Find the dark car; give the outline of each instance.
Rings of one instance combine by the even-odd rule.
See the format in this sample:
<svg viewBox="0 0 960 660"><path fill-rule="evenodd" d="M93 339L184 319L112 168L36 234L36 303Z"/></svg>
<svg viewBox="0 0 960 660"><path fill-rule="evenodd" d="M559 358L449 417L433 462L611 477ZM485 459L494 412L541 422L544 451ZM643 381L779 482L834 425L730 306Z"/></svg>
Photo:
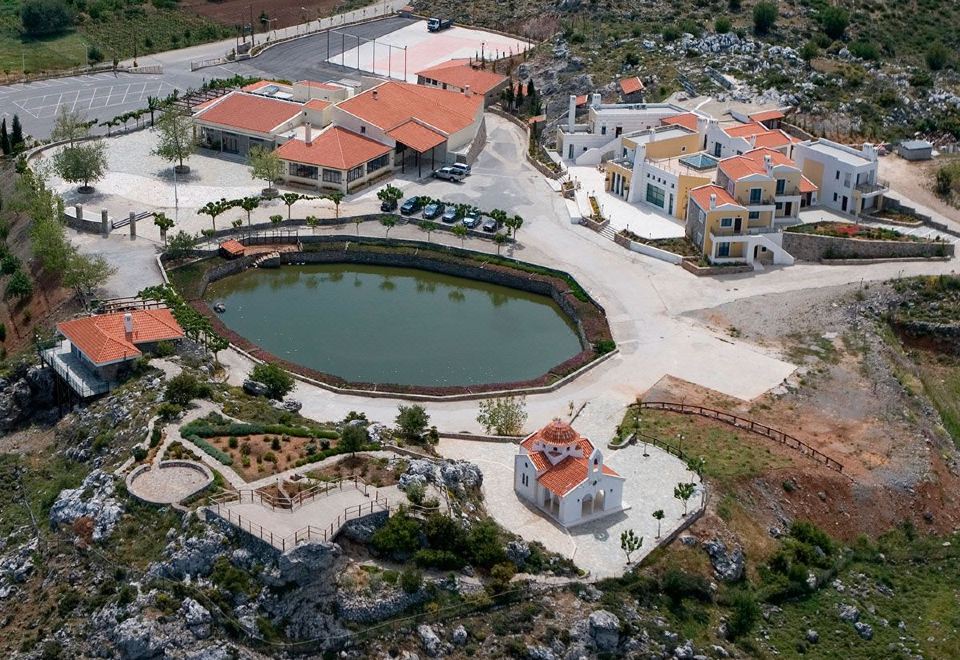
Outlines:
<svg viewBox="0 0 960 660"><path fill-rule="evenodd" d="M480 214L475 210L467 213L462 220L462 224L468 228L473 229L480 225Z"/></svg>
<svg viewBox="0 0 960 660"><path fill-rule="evenodd" d="M489 218L482 223L482 229L483 231L492 233L497 231L498 227L498 222L492 218Z"/></svg>
<svg viewBox="0 0 960 660"><path fill-rule="evenodd" d="M438 218L445 210L445 204L438 202L433 202L424 207L423 218L431 220Z"/></svg>
<svg viewBox="0 0 960 660"><path fill-rule="evenodd" d="M394 199L389 199L387 200L383 200L380 206L380 210L383 212L395 212L398 206L398 201Z"/></svg>
<svg viewBox="0 0 960 660"><path fill-rule="evenodd" d="M403 215L411 215L419 211L424 207L419 197L415 196L407 199L400 208L400 213Z"/></svg>
<svg viewBox="0 0 960 660"><path fill-rule="evenodd" d="M442 222L450 224L455 222L458 217L458 209L454 206L450 206L445 209L441 217Z"/></svg>

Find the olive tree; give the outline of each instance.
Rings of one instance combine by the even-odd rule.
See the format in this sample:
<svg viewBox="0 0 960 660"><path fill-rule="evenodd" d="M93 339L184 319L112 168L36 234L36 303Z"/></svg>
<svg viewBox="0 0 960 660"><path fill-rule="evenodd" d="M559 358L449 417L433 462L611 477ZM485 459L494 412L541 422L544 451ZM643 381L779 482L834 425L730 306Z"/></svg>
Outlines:
<svg viewBox="0 0 960 660"><path fill-rule="evenodd" d="M486 433L495 433L499 435L508 435L515 436L520 435L527 418L525 407L525 397L510 397L482 400L479 405L479 412L476 419L479 424L486 429Z"/></svg>
<svg viewBox="0 0 960 660"><path fill-rule="evenodd" d="M170 162L176 163L175 169L179 173L187 171L184 161L188 159L197 150L197 140L195 136L192 117L188 112L177 108L171 108L163 112L153 129L157 136L157 144L152 153Z"/></svg>
<svg viewBox="0 0 960 660"><path fill-rule="evenodd" d="M61 149L54 158L53 163L54 171L66 182L83 184L77 189L83 193L91 192L92 188L88 183L102 179L107 166L106 149L100 140L92 142L70 144Z"/></svg>
<svg viewBox="0 0 960 660"><path fill-rule="evenodd" d="M250 149L248 156L248 160L251 170L251 174L254 178L266 181L268 190L273 191L275 182L282 176L283 170L283 164L279 157L273 151L261 146L255 146Z"/></svg>

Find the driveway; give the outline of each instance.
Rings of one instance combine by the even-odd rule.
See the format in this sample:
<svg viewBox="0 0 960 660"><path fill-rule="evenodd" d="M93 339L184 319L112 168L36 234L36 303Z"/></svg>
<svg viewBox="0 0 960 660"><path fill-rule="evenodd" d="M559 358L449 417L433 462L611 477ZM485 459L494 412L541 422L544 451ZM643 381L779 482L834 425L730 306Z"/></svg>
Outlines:
<svg viewBox="0 0 960 660"><path fill-rule="evenodd" d="M678 483L691 481L691 475L682 461L656 448L649 447L645 458L643 448L633 446L614 451L604 450L605 463L625 478L623 502L629 509L580 526L567 529L552 521L537 509L518 498L513 490L513 461L518 449L513 443L490 443L442 438L436 450L446 458L467 460L478 465L483 473L483 494L487 511L500 525L530 541L539 541L548 549L571 559L582 569L590 571L591 577L602 578L622 575L627 567L626 558L620 547L620 534L630 529L643 538L643 546L631 559L637 562L656 548L657 522L651 514L661 508L666 514L661 526L661 538L666 536L684 522L683 505L673 497L673 489ZM690 512L694 511L700 499L699 493L690 500Z"/></svg>

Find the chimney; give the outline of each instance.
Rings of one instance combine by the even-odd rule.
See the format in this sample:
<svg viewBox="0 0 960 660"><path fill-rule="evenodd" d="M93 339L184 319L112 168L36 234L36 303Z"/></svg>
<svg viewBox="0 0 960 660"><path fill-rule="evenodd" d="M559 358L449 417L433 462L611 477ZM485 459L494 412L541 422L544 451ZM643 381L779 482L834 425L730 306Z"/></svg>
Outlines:
<svg viewBox="0 0 960 660"><path fill-rule="evenodd" d="M312 145L312 137L313 139L312 130L312 124L309 122L305 122L305 131L304 140L305 144L309 146Z"/></svg>
<svg viewBox="0 0 960 660"><path fill-rule="evenodd" d="M709 206L711 210L715 209L716 208L717 196L714 192L710 194L709 202Z"/></svg>
<svg viewBox="0 0 960 660"><path fill-rule="evenodd" d="M772 174L773 166L772 157L768 154L764 154L764 164L766 171L768 175Z"/></svg>
<svg viewBox="0 0 960 660"><path fill-rule="evenodd" d="M601 105L601 94L597 93L593 93L595 94L592 94L592 98L591 105L595 107Z"/></svg>
<svg viewBox="0 0 960 660"><path fill-rule="evenodd" d="M868 158L872 161L877 161L878 157L877 151L875 145L865 142L862 147L862 153Z"/></svg>
<svg viewBox="0 0 960 660"><path fill-rule="evenodd" d="M131 313L128 312L124 314L124 328L126 334L133 334L133 321Z"/></svg>
<svg viewBox="0 0 960 660"><path fill-rule="evenodd" d="M471 97L472 93L470 85L466 85L464 89L464 95L467 97Z"/></svg>
<svg viewBox="0 0 960 660"><path fill-rule="evenodd" d="M577 99L576 95L569 95L568 114L568 123L571 133L574 129L576 117L576 111Z"/></svg>
<svg viewBox="0 0 960 660"><path fill-rule="evenodd" d="M378 91L377 89L373 89L372 92L372 98L375 102L378 98Z"/></svg>
<svg viewBox="0 0 960 660"><path fill-rule="evenodd" d="M756 135L752 135L749 139L750 144L752 148L756 148L756 141L757 137Z"/></svg>

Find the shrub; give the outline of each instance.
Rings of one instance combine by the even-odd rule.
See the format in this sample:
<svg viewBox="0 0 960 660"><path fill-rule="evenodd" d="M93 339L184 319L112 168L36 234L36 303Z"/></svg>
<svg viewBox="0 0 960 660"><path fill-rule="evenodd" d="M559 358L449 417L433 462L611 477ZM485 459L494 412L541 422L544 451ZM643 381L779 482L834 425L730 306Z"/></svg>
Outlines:
<svg viewBox="0 0 960 660"><path fill-rule="evenodd" d="M91 45L88 50L88 59L89 63L93 64L97 64L103 61L104 57L102 51L96 45Z"/></svg>
<svg viewBox="0 0 960 660"><path fill-rule="evenodd" d="M269 363L262 363L256 365L252 371L250 378L264 384L267 388L269 397L275 399L281 399L293 389L295 383L293 377L277 365Z"/></svg>
<svg viewBox="0 0 960 660"><path fill-rule="evenodd" d="M813 40L806 42L800 51L801 58L808 62L814 58L819 54L819 47Z"/></svg>
<svg viewBox="0 0 960 660"><path fill-rule="evenodd" d="M238 447L239 443L238 438L235 436L231 436L228 440L228 444L229 448L234 449Z"/></svg>
<svg viewBox="0 0 960 660"><path fill-rule="evenodd" d="M227 454L223 452L206 441L196 436L189 436L189 440L200 449L222 464L228 466L233 464L233 459Z"/></svg>
<svg viewBox="0 0 960 660"><path fill-rule="evenodd" d="M506 558L498 527L492 520L486 519L473 525L467 533L467 544L469 551L469 556L472 564L481 567L490 567L505 560Z"/></svg>
<svg viewBox="0 0 960 660"><path fill-rule="evenodd" d="M722 34L729 33L732 27L732 24L729 18L721 16L717 18L714 23L714 29L717 34Z"/></svg>
<svg viewBox="0 0 960 660"><path fill-rule="evenodd" d="M861 40L850 43L849 50L853 56L866 60L875 60L879 59L879 52L875 44Z"/></svg>
<svg viewBox="0 0 960 660"><path fill-rule="evenodd" d="M753 19L755 32L759 35L767 34L774 25L778 16L778 10L776 4L769 0L762 0L754 7L753 14Z"/></svg>
<svg viewBox="0 0 960 660"><path fill-rule="evenodd" d="M671 42L675 41L680 38L681 33L678 27L671 25L669 25L664 27L661 33L662 38L666 42Z"/></svg>
<svg viewBox="0 0 960 660"><path fill-rule="evenodd" d="M603 339L605 340L600 340L594 343L594 348L595 352L599 355L603 355L607 353L612 352L616 347L616 343L611 339Z"/></svg>
<svg viewBox="0 0 960 660"><path fill-rule="evenodd" d="M418 506L423 504L425 496L425 488L421 485L416 483L412 483L407 487L406 494L409 501L413 504Z"/></svg>
<svg viewBox="0 0 960 660"><path fill-rule="evenodd" d="M175 347L173 343L169 341L160 341L154 346L153 355L157 357L167 357L173 355L175 352Z"/></svg>
<svg viewBox="0 0 960 660"><path fill-rule="evenodd" d="M930 45L927 49L925 55L925 60L930 70L937 71L946 67L950 59L950 52L943 44L938 42Z"/></svg>
<svg viewBox="0 0 960 660"><path fill-rule="evenodd" d="M186 406L195 398L199 398L205 396L209 396L211 390L209 385L200 381L194 376L188 373L183 373L170 379L165 390L164 399L169 402L182 406Z"/></svg>
<svg viewBox="0 0 960 660"><path fill-rule="evenodd" d="M435 511L425 520L423 529L428 545L433 549L450 551L462 555L467 550L467 534L465 529L457 520Z"/></svg>
<svg viewBox="0 0 960 660"><path fill-rule="evenodd" d="M343 428L338 448L344 452L354 453L362 449L367 443L369 439L369 435L365 425L352 423L347 425ZM326 444L325 449L329 447L329 441L323 440Z"/></svg>
<svg viewBox="0 0 960 660"><path fill-rule="evenodd" d="M731 11L738 12L741 8L742 4L742 0L728 0L728 6Z"/></svg>
<svg viewBox="0 0 960 660"><path fill-rule="evenodd" d="M399 580L401 588L408 593L415 593L421 589L423 578L421 571L413 568L405 568L400 575Z"/></svg>
<svg viewBox="0 0 960 660"><path fill-rule="evenodd" d="M132 451L132 455L135 461L140 462L146 459L147 455L147 451L142 447L138 445L134 447Z"/></svg>
<svg viewBox="0 0 960 660"><path fill-rule="evenodd" d="M371 545L378 553L399 558L409 557L421 548L419 524L404 511L400 510L394 516L390 517L385 525L375 532L371 540Z"/></svg>
<svg viewBox="0 0 960 660"><path fill-rule="evenodd" d="M263 456L263 461L272 463L276 464L277 460L276 455L271 451L267 451Z"/></svg>
<svg viewBox="0 0 960 660"><path fill-rule="evenodd" d="M275 451L277 451L281 449L281 443L280 438L274 436L271 442L271 448Z"/></svg>
<svg viewBox="0 0 960 660"><path fill-rule="evenodd" d="M953 186L953 171L947 167L942 167L937 170L935 189L938 195L944 196L948 196L951 194Z"/></svg>
<svg viewBox="0 0 960 660"><path fill-rule="evenodd" d="M330 449L330 441L326 439L322 439L320 443L321 449L325 451ZM310 444L312 445L308 445L308 449L308 453L316 453L316 445ZM312 447L312 451L309 451L309 447Z"/></svg>
<svg viewBox="0 0 960 660"><path fill-rule="evenodd" d="M514 564L510 562L501 562L492 567L490 574L491 578L490 588L495 593L501 593L509 588L510 581L516 573L516 569Z"/></svg>
<svg viewBox="0 0 960 660"><path fill-rule="evenodd" d="M463 567L465 563L462 555L446 550L422 549L414 553L413 560L419 567L426 568L430 567L445 570L457 570Z"/></svg>
<svg viewBox="0 0 960 660"><path fill-rule="evenodd" d="M183 412L182 406L169 402L163 402L157 409L157 414L162 420L169 421L174 419Z"/></svg>
<svg viewBox="0 0 960 660"><path fill-rule="evenodd" d="M38 36L56 34L62 32L72 24L73 20L71 12L63 0L25 0L21 6L20 16L23 29L26 34L32 36Z"/></svg>
<svg viewBox="0 0 960 660"><path fill-rule="evenodd" d="M849 13L847 9L840 6L829 5L819 12L819 20L823 29L827 36L834 40L838 40L842 38L849 24Z"/></svg>
<svg viewBox="0 0 960 660"><path fill-rule="evenodd" d="M732 612L727 627L729 639L734 640L750 633L760 616L760 609L754 597L749 592L740 592L732 599Z"/></svg>
<svg viewBox="0 0 960 660"><path fill-rule="evenodd" d="M160 443L162 439L162 427L157 424L155 424L151 432L150 443L149 443L151 448L157 447Z"/></svg>

